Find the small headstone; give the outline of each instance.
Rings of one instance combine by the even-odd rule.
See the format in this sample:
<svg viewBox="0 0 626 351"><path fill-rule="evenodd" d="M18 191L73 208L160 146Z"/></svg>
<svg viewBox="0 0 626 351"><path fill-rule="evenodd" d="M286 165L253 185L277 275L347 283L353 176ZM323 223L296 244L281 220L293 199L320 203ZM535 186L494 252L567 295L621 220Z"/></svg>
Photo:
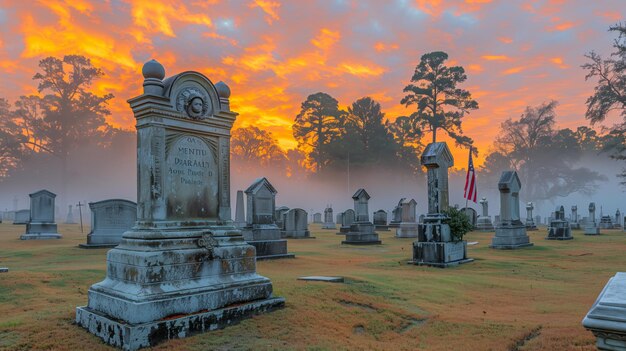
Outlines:
<svg viewBox="0 0 626 351"><path fill-rule="evenodd" d="M30 209L22 209L24 210L19 210L15 212L15 214L13 224L20 225L27 224L30 220Z"/></svg>
<svg viewBox="0 0 626 351"><path fill-rule="evenodd" d="M354 210L350 209L349 209L341 213L341 225L339 234L343 235L346 233L350 232L350 229L353 223L355 222L356 218L356 214Z"/></svg>
<svg viewBox="0 0 626 351"><path fill-rule="evenodd" d="M325 282L340 283L344 282L344 278L343 277L335 276L305 276L303 277L299 277L298 280L309 281L318 281Z"/></svg>
<svg viewBox="0 0 626 351"><path fill-rule="evenodd" d="M408 200L404 199L401 203L401 216L402 216L400 225L396 229L396 238L418 238L418 224L416 218L416 207L417 203L414 199Z"/></svg>
<svg viewBox="0 0 626 351"><path fill-rule="evenodd" d="M333 221L333 210L329 205L324 211L324 222L322 226L322 229L336 229L335 223Z"/></svg>
<svg viewBox="0 0 626 351"><path fill-rule="evenodd" d="M387 223L387 212L381 209L379 209L379 210L373 213L373 222L375 226L375 230L378 231L389 231L389 227Z"/></svg>
<svg viewBox="0 0 626 351"><path fill-rule="evenodd" d="M413 244L413 259L411 263L418 265L427 265L439 267L446 267L474 261L467 257L467 244L466 240L455 241L452 236L449 224L443 222L447 217L443 212L449 208L448 189L448 169L454 165L453 157L445 142L438 142L427 145L420 159L422 165L427 168L428 213L422 222L418 226L418 239Z"/></svg>
<svg viewBox="0 0 626 351"><path fill-rule="evenodd" d="M68 213L65 222L65 224L76 224L75 220L74 219L72 208L73 207L72 205L68 205Z"/></svg>
<svg viewBox="0 0 626 351"><path fill-rule="evenodd" d="M482 211L481 215L477 219L476 230L484 232L489 232L494 230L494 227L492 223L491 218L488 213L488 201L484 196L479 203L480 203L482 207Z"/></svg>
<svg viewBox="0 0 626 351"><path fill-rule="evenodd" d="M594 202L591 202L588 207L589 211L589 216L585 219L584 234L587 235L599 235L600 233L600 228L597 226L595 218L595 212L596 208Z"/></svg>
<svg viewBox="0 0 626 351"><path fill-rule="evenodd" d="M275 210L275 199L277 192L265 176L254 181L245 192L247 198L246 223L246 227L242 228L242 233L246 241L256 248L256 255L257 259L293 258L295 256L287 252L287 240L285 240L275 218L275 214L281 214L281 219L280 224L283 225L284 213L290 210L285 206Z"/></svg>
<svg viewBox="0 0 626 351"><path fill-rule="evenodd" d="M621 218L621 214L619 209L616 210L614 225L614 229L621 229L622 227Z"/></svg>
<svg viewBox="0 0 626 351"><path fill-rule="evenodd" d="M577 212L577 205L573 205L572 207L571 205L571 212L570 225L571 229L580 229L580 221Z"/></svg>
<svg viewBox="0 0 626 351"><path fill-rule="evenodd" d="M282 220L284 215L288 210L289 212L289 207L283 206L279 206L281 207L276 208L274 212L274 218L276 225L280 228L282 228L283 225Z"/></svg>
<svg viewBox="0 0 626 351"><path fill-rule="evenodd" d="M322 214L318 212L313 214L313 223L318 224L322 224Z"/></svg>
<svg viewBox="0 0 626 351"><path fill-rule="evenodd" d="M526 227L521 221L520 217L519 198L519 192L521 188L521 183L517 174L515 171L505 171L502 174L498 184L498 188L500 192L500 215L497 221L495 235L492 240L491 247L495 249L516 249L534 245L530 241L526 231Z"/></svg>
<svg viewBox="0 0 626 351"><path fill-rule="evenodd" d="M350 229L346 234L346 240L342 241L342 244L359 245L364 245L381 244L377 233L375 232L373 223L369 221L369 217L368 202L370 198L369 194L362 188L357 190L357 191L353 196L355 211L355 222L350 225ZM344 214L348 213L348 209Z"/></svg>
<svg viewBox="0 0 626 351"><path fill-rule="evenodd" d="M477 213L475 209L468 207L464 207L466 208L462 208L460 211L465 214L465 215L469 220L473 228L476 228L477 222Z"/></svg>
<svg viewBox="0 0 626 351"><path fill-rule="evenodd" d="M57 225L55 222L55 200L56 194L46 190L40 190L40 191L30 194L31 205L30 212L30 219L26 226L26 233L19 238L23 240L40 239L59 239L63 236L57 232Z"/></svg>
<svg viewBox="0 0 626 351"><path fill-rule="evenodd" d="M402 204L405 200L405 198L401 198L398 203L394 208L392 211L392 217L390 222L389 223L389 227L399 227L399 226L402 221Z"/></svg>
<svg viewBox="0 0 626 351"><path fill-rule="evenodd" d="M312 238L308 229L308 225L307 221L308 215L306 211L298 208L294 208L286 212L283 216L283 226L281 232L281 237L284 237L297 239Z"/></svg>
<svg viewBox="0 0 626 351"><path fill-rule="evenodd" d="M120 199L110 199L97 202L89 203L89 207L91 211L91 223L92 227L91 231L87 236L87 243L78 245L82 248L99 248L114 247L120 244L124 232L129 231L135 223L137 219L137 204L131 201Z"/></svg>
<svg viewBox="0 0 626 351"><path fill-rule="evenodd" d="M532 202L528 202L526 206L526 209L527 213L525 226L527 231L531 231L538 230L538 229L534 221L532 213L534 208L534 206Z"/></svg>
<svg viewBox="0 0 626 351"><path fill-rule="evenodd" d="M552 240L570 240L574 238L571 233L571 229L569 223L565 219L565 214L563 206L558 206L554 213L555 220L551 221L550 226L548 229L548 235L545 239Z"/></svg>
<svg viewBox="0 0 626 351"><path fill-rule="evenodd" d="M242 228L246 226L246 222L244 202L244 193L242 190L238 190L236 196L236 203L235 220L235 224L238 228Z"/></svg>

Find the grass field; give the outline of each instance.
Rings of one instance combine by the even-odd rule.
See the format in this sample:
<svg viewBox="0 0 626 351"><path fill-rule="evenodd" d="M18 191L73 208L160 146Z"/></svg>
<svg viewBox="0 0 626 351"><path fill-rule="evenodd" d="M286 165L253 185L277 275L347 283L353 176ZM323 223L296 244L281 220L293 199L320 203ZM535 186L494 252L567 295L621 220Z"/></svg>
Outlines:
<svg viewBox="0 0 626 351"><path fill-rule="evenodd" d="M445 269L407 265L406 261L411 258L412 239L395 239L393 231L379 233L384 245L365 247L341 246L342 237L313 224L311 229L314 240L289 240L289 251L296 254L296 259L257 262L257 271L273 281L275 295L286 297L286 308L249 319L226 329L159 344L153 350L272 350L276 349L319 350L595 350L595 337L581 326L582 319L610 277L626 268L626 233L605 230L601 236L589 237L576 230L572 241L547 241L545 228L529 233L534 247L512 251L493 250L488 247L493 233L470 232L466 238L479 244L468 247L468 256L476 260L472 263ZM0 267L9 267L9 273L0 273L0 350L113 350L98 339L74 324L75 307L85 305L89 286L105 278L106 249L81 250L76 245L87 241L77 225L58 225L64 239L45 241L20 241L25 226L2 223L0 227ZM297 281L297 277L306 275L339 275L347 278L344 284Z"/></svg>

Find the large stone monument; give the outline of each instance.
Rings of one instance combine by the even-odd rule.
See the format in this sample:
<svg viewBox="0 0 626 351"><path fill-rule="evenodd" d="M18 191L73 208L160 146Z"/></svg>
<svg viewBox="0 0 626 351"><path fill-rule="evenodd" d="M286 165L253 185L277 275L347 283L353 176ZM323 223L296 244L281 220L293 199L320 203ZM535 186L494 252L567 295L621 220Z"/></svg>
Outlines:
<svg viewBox="0 0 626 351"><path fill-rule="evenodd" d="M244 202L244 193L242 190L238 190L236 196L235 220L235 225L240 228L242 228L246 226L246 222Z"/></svg>
<svg viewBox="0 0 626 351"><path fill-rule="evenodd" d="M298 239L313 238L310 234L307 221L308 217L308 213L304 210L299 208L294 208L286 212L283 216L281 232L281 237L293 238Z"/></svg>
<svg viewBox="0 0 626 351"><path fill-rule="evenodd" d="M26 233L19 238L23 240L38 239L59 239L63 236L57 232L57 225L55 222L55 202L56 194L46 190L40 190L40 191L30 194L30 219L26 225Z"/></svg>
<svg viewBox="0 0 626 351"><path fill-rule="evenodd" d="M277 191L264 176L255 180L245 191L247 208L246 213L247 217L246 222L246 227L241 229L245 240L256 248L256 255L257 259L293 258L295 255L287 253L287 241L282 234L280 229L284 223L280 221L281 227L278 226L275 216L275 198ZM284 220L284 215L281 215Z"/></svg>
<svg viewBox="0 0 626 351"><path fill-rule="evenodd" d="M580 225L579 218L577 212L577 205L572 205L571 208L571 212L570 225L571 229L580 229Z"/></svg>
<svg viewBox="0 0 626 351"><path fill-rule="evenodd" d="M401 211L402 219L399 225L396 229L396 238L418 238L418 225L416 217L416 207L417 203L414 199L408 200L404 199L402 202L402 209Z"/></svg>
<svg viewBox="0 0 626 351"><path fill-rule="evenodd" d="M596 337L596 345L599 350L626 350L626 319L624 318L626 311L626 272L617 272L608 282L594 303L582 322L583 326L592 332Z"/></svg>
<svg viewBox="0 0 626 351"><path fill-rule="evenodd" d="M74 219L72 208L74 207L72 205L68 205L68 212L66 217L65 224L76 224L76 222Z"/></svg>
<svg viewBox="0 0 626 351"><path fill-rule="evenodd" d="M373 222L375 226L375 230L378 231L389 231L389 227L387 222L387 218L388 216L387 212L381 209L379 209L379 210L373 213Z"/></svg>
<svg viewBox="0 0 626 351"><path fill-rule="evenodd" d="M533 212L534 206L532 202L528 202L526 206L526 209L527 213L525 226L527 231L533 231L538 230L538 229L534 221L533 214Z"/></svg>
<svg viewBox="0 0 626 351"><path fill-rule="evenodd" d="M333 221L333 210L329 205L324 211L324 222L322 226L322 229L336 229L335 223Z"/></svg>
<svg viewBox="0 0 626 351"><path fill-rule="evenodd" d="M550 222L550 226L548 229L548 235L545 239L552 240L569 240L573 239L569 222L565 220L565 214L563 206L558 206L555 210L554 215L554 219Z"/></svg>
<svg viewBox="0 0 626 351"><path fill-rule="evenodd" d="M392 217L390 222L389 223L389 227L394 228L400 227L399 226L402 221L402 202L405 201L405 198L401 198L398 203L394 208L392 211Z"/></svg>
<svg viewBox="0 0 626 351"><path fill-rule="evenodd" d="M484 232L489 232L494 230L494 227L492 223L491 218L488 213L488 201L484 196L479 202L482 208L482 213L477 219L476 230Z"/></svg>
<svg viewBox="0 0 626 351"><path fill-rule="evenodd" d="M120 199L112 199L89 203L91 214L91 231L87 236L87 244L80 244L79 247L84 248L99 248L114 247L121 243L123 233L130 230L137 220L137 204L131 201Z"/></svg>
<svg viewBox="0 0 626 351"><path fill-rule="evenodd" d="M418 224L418 240L413 243L413 258L412 263L419 265L428 265L440 267L445 267L473 261L467 257L467 241L454 241L449 225L445 222L448 218L443 212L449 208L448 187L448 168L453 166L454 160L445 142L437 142L427 145L421 157L421 164L427 168L428 212L422 223Z"/></svg>
<svg viewBox="0 0 626 351"><path fill-rule="evenodd" d="M25 209L21 210L15 211L14 220L13 219L13 224L17 225L21 225L26 224L30 221L30 209Z"/></svg>
<svg viewBox="0 0 626 351"><path fill-rule="evenodd" d="M504 171L501 176L498 185L500 193L500 201L501 203L499 220L496 225L495 235L492 241L491 247L497 249L516 249L533 245L530 241L526 232L526 228L520 219L519 196L519 192L521 188L521 183L517 174L515 171Z"/></svg>
<svg viewBox="0 0 626 351"><path fill-rule="evenodd" d="M76 308L76 322L111 345L129 350L152 346L163 340L180 338L230 325L245 317L284 306L284 298L272 297L272 282L256 272L255 248L247 243L231 219L230 192L230 131L237 115L229 109L229 88L222 82L215 85L200 73L187 71L164 80L164 68L154 60L143 65L144 94L128 100L136 118L137 138L137 180L138 184L137 221L132 229L124 234L120 245L107 253L107 278L89 288L87 306Z"/></svg>
<svg viewBox="0 0 626 351"><path fill-rule="evenodd" d="M595 218L595 212L596 208L594 202L591 202L588 207L589 211L589 215L585 221L584 232L585 235L599 235L600 231Z"/></svg>
<svg viewBox="0 0 626 351"><path fill-rule="evenodd" d="M370 198L369 194L365 190L361 188L352 196L354 203L355 220L350 227L349 232L345 233L346 239L341 244L362 245L366 245L381 244L377 233L375 232L373 223L369 221L369 217L368 202Z"/></svg>

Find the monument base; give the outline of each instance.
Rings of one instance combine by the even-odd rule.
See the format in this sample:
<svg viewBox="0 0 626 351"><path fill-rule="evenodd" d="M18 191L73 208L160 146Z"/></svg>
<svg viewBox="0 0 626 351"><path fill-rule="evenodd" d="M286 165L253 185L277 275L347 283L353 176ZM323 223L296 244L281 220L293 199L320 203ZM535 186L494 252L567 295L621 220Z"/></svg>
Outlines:
<svg viewBox="0 0 626 351"><path fill-rule="evenodd" d="M573 238L572 234L571 233L571 229L568 227L562 228L564 227L550 227L548 231L548 236L544 239L549 240L572 240Z"/></svg>
<svg viewBox="0 0 626 351"><path fill-rule="evenodd" d="M599 227L585 227L584 230L584 235L600 235L600 231Z"/></svg>
<svg viewBox="0 0 626 351"><path fill-rule="evenodd" d="M374 245L381 244L378 234L374 230L374 225L370 222L358 222L353 224L350 228L350 232L346 233L346 240L342 241L341 244L356 245Z"/></svg>
<svg viewBox="0 0 626 351"><path fill-rule="evenodd" d="M526 233L526 228L522 224L517 226L507 226L497 227L495 231L495 235L490 246L491 248L498 249L517 249L525 247L533 246L534 244L530 242L529 236Z"/></svg>
<svg viewBox="0 0 626 351"><path fill-rule="evenodd" d="M26 233L19 238L22 240L27 240L50 239L59 239L63 236L57 232L57 223L48 223L32 222L26 224Z"/></svg>
<svg viewBox="0 0 626 351"><path fill-rule="evenodd" d="M241 229L244 238L248 243L256 248L256 258L260 260L267 259L294 258L296 255L287 253L287 240L281 237L280 229L274 224L268 224L266 225L255 225L252 227L248 227Z"/></svg>
<svg viewBox="0 0 626 351"><path fill-rule="evenodd" d="M88 249L96 249L109 248L113 248L120 244L79 244L78 246L79 248Z"/></svg>
<svg viewBox="0 0 626 351"><path fill-rule="evenodd" d="M419 242L417 241L413 243L413 260L409 262L416 265L424 265L444 268L474 261L475 260L467 257L467 245L466 241L452 242Z"/></svg>
<svg viewBox="0 0 626 351"><path fill-rule="evenodd" d="M295 230L293 231L285 231L281 232L281 237L285 238L284 237L292 239L312 239L316 238L310 236L310 231L308 230Z"/></svg>
<svg viewBox="0 0 626 351"><path fill-rule="evenodd" d="M623 293L626 289L626 273L622 272L618 272L615 276L610 279L585 317L582 322L583 326L592 332L596 338L596 345L599 350L615 350L626 351L626 322L623 316L626 315L626 297Z"/></svg>
<svg viewBox="0 0 626 351"><path fill-rule="evenodd" d="M417 238L418 236L418 223L414 222L401 222L398 228L396 228L396 237L399 238Z"/></svg>
<svg viewBox="0 0 626 351"><path fill-rule="evenodd" d="M478 231L485 232L489 232L494 231L494 227L489 217L480 217L477 219L476 230Z"/></svg>
<svg viewBox="0 0 626 351"><path fill-rule="evenodd" d="M375 225L375 231L390 231L390 230L388 225Z"/></svg>
<svg viewBox="0 0 626 351"><path fill-rule="evenodd" d="M29 234L24 234L20 236L21 241L22 240L38 240L57 239L61 239L63 235L56 233L27 233Z"/></svg>
<svg viewBox="0 0 626 351"><path fill-rule="evenodd" d="M321 228L322 229L334 229L332 230L336 229L336 227L334 223L324 223Z"/></svg>
<svg viewBox="0 0 626 351"><path fill-rule="evenodd" d="M272 311L284 307L285 298L274 297L261 300L240 304L211 311L197 313L171 319L163 319L153 322L133 324L110 318L85 306L76 308L76 323L101 339L108 344L129 351L133 351L145 347L151 347L160 342L172 339L183 338L196 334L223 328L235 324L244 319L254 315Z"/></svg>

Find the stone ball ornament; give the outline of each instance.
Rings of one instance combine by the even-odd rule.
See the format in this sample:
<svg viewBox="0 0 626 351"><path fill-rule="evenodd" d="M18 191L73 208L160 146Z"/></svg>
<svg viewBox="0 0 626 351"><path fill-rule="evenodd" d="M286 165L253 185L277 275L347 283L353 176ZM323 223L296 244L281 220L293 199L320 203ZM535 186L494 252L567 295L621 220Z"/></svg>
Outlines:
<svg viewBox="0 0 626 351"><path fill-rule="evenodd" d="M214 85L217 91L219 97L222 98L228 99L230 96L231 92L229 87L222 81L221 81Z"/></svg>
<svg viewBox="0 0 626 351"><path fill-rule="evenodd" d="M142 70L142 74L145 79L151 78L161 80L163 80L165 76L165 70L163 66L156 60L152 59L144 64Z"/></svg>

